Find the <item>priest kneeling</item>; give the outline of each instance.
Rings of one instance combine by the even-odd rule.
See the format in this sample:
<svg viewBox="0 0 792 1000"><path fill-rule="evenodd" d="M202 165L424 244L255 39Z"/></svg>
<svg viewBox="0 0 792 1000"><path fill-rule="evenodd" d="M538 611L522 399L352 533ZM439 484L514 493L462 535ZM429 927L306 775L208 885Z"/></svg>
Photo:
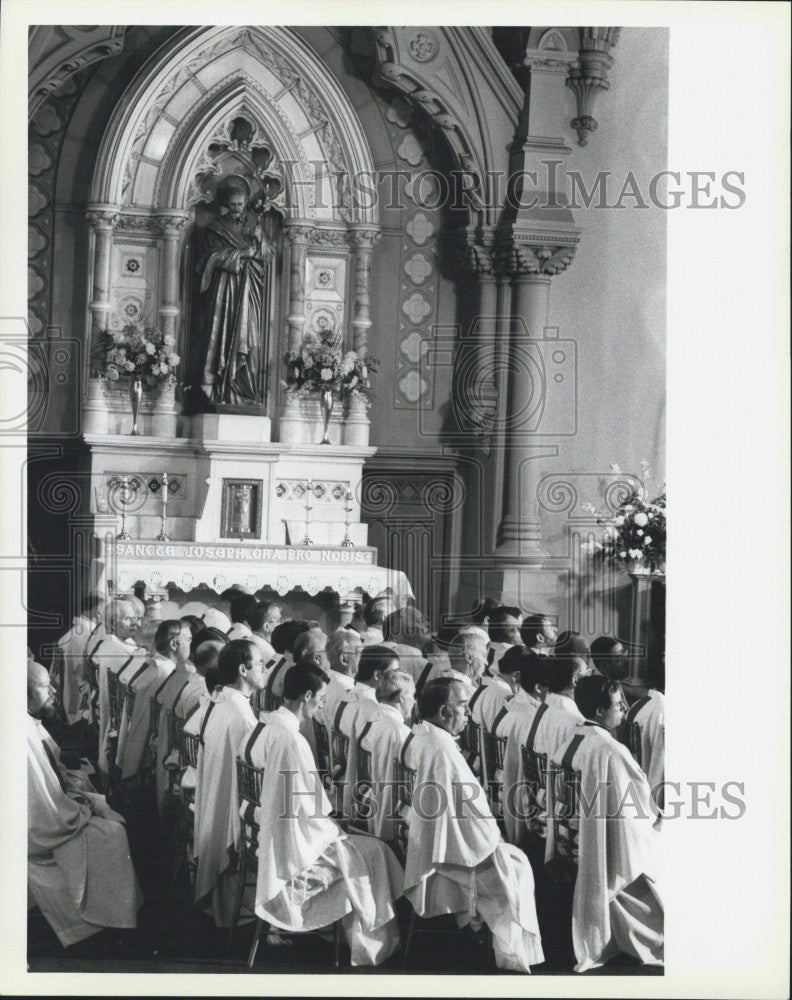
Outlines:
<svg viewBox="0 0 792 1000"><path fill-rule="evenodd" d="M453 678L443 677L426 685L418 702L423 721L414 727L414 737L406 742L401 753L405 765L416 772L406 861L404 893L420 917L454 914L460 927L470 924L475 931L485 922L492 934L496 964L500 968L525 972L544 961L535 907L533 874L526 856L517 848L504 842L488 805L483 790L467 764L455 739L463 729L468 719L468 694L465 685Z"/></svg>
<svg viewBox="0 0 792 1000"><path fill-rule="evenodd" d="M285 932L312 932L328 927L340 919L351 950L351 965L379 965L398 949L400 936L393 902L401 895L403 872L388 846L372 836L345 833L329 816L331 808L306 739L299 732L301 722L312 717L322 707L329 676L318 666L301 664L291 667L284 678L284 705L268 716L266 725L244 743L241 754L251 764L264 769L261 794L258 880L256 892L256 915Z"/></svg>

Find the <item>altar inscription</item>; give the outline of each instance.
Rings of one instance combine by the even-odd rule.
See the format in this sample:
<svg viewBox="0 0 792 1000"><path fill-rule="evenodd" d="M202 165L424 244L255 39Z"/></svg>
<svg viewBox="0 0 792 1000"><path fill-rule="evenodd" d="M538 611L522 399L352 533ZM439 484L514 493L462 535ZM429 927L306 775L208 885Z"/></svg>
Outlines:
<svg viewBox="0 0 792 1000"><path fill-rule="evenodd" d="M202 544L189 542L180 544L148 542L122 542L114 544L113 552L117 557L143 559L156 558L238 560L253 562L300 562L338 564L374 564L374 551L370 549L342 549L317 547L261 546L251 547L216 544Z"/></svg>

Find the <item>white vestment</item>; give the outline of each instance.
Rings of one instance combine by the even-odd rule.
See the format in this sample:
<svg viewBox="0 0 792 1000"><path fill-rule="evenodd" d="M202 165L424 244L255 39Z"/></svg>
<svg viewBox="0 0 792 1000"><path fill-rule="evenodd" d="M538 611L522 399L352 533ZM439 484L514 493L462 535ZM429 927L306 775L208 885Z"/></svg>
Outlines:
<svg viewBox="0 0 792 1000"><path fill-rule="evenodd" d="M483 689L471 712L471 719L491 733L495 718L504 704L512 697L513 692L510 686L499 676L484 677L482 681Z"/></svg>
<svg viewBox="0 0 792 1000"><path fill-rule="evenodd" d="M99 709L98 768L105 773L109 773L108 748L108 740L110 729L110 708L108 682L108 672L114 672L123 683L136 673L145 662L149 654L145 648L137 646L133 639L121 640L113 634L107 633L94 649L91 655L98 667Z"/></svg>
<svg viewBox="0 0 792 1000"><path fill-rule="evenodd" d="M270 660L278 658L278 655L270 643L264 638L252 632L248 637L259 649L264 659L265 663Z"/></svg>
<svg viewBox="0 0 792 1000"><path fill-rule="evenodd" d="M574 735L557 749L552 760L560 764L566 756L568 765L580 772L581 782L577 878L574 893L572 931L578 973L597 967L619 952L635 956L644 964L659 965L663 963L663 908L658 889L658 834L653 828L654 816L649 805L649 787L644 775L626 748L616 741L604 727L588 723L579 727Z"/></svg>
<svg viewBox="0 0 792 1000"><path fill-rule="evenodd" d="M81 789L69 788L70 777L59 765L57 748L39 721L28 716L28 884L31 895L63 945L67 947L105 928L134 928L137 923L137 911L143 901L130 857L127 838L122 818L107 806L104 796Z"/></svg>
<svg viewBox="0 0 792 1000"><path fill-rule="evenodd" d="M448 913L455 914L459 926L484 920L492 933L497 967L530 973L530 966L544 962L535 907L533 873L524 853L503 841L482 789L466 762L454 738L448 732L426 721L414 726L414 738L403 748L404 763L417 772L410 820L404 892L418 915L430 917Z"/></svg>
<svg viewBox="0 0 792 1000"><path fill-rule="evenodd" d="M207 904L211 895L211 910L216 926L230 927L237 875L224 875L231 864L233 853L240 849L242 833L239 811L236 759L239 746L256 724L256 719L246 696L232 687L223 687L205 707L198 732L202 732L202 744L199 748L195 795L194 855L198 860L196 877L195 900L198 906ZM190 721L201 713L200 707Z"/></svg>
<svg viewBox="0 0 792 1000"><path fill-rule="evenodd" d="M326 690L324 707L316 714L315 718L326 726L329 738L330 730L340 701L348 701L350 693L356 684L353 676L334 670L330 670L330 683L329 683Z"/></svg>
<svg viewBox="0 0 792 1000"><path fill-rule="evenodd" d="M417 687L422 678L425 684L431 672L447 673L451 668L451 664L447 654L442 651L431 652L425 657L417 647L406 644L389 641L381 644L393 650L399 655L399 665L401 670L411 675Z"/></svg>
<svg viewBox="0 0 792 1000"><path fill-rule="evenodd" d="M72 725L81 720L85 691L84 668L85 653L89 638L97 628L96 623L84 616L74 617L72 628L57 642L62 660L62 703L67 722Z"/></svg>
<svg viewBox="0 0 792 1000"><path fill-rule="evenodd" d="M183 669L177 668L167 678L155 693L160 709L158 732L156 742L156 790L158 807L161 813L164 809L169 783L169 773L165 765L168 752L167 713L171 709L181 718L186 718L199 704L202 696L208 696L204 678L196 672L189 673Z"/></svg>
<svg viewBox="0 0 792 1000"><path fill-rule="evenodd" d="M651 790L657 788L664 780L665 709L664 705L665 697L662 692L652 689L648 693L649 701L638 712L633 719L640 731L641 753L641 766L647 778Z"/></svg>
<svg viewBox="0 0 792 1000"><path fill-rule="evenodd" d="M150 659L136 676L125 672L128 679L126 683L135 694L133 714L128 718L126 699L123 707L116 762L121 770L121 781L130 781L136 778L148 764L151 707L150 700L174 669L174 662L158 655Z"/></svg>
<svg viewBox="0 0 792 1000"><path fill-rule="evenodd" d="M363 646L380 645L384 644L384 635L382 629L377 626L367 626L365 637L363 639Z"/></svg>
<svg viewBox="0 0 792 1000"><path fill-rule="evenodd" d="M360 740L361 747L371 753L372 803L372 812L368 819L368 831L385 841L392 841L395 836L394 821L392 817L396 816L397 804L393 783L395 779L395 762L410 731L398 709L391 705L379 703L379 712L372 722L366 734Z"/></svg>
<svg viewBox="0 0 792 1000"><path fill-rule="evenodd" d="M297 717L284 706L275 711L246 755L250 763L264 769L261 794L258 880L256 890L256 915L280 929L294 932L320 930L340 919L351 950L351 965L381 965L399 946L399 930L393 903L402 891L402 871L391 850L377 838L344 833L328 815L332 809L318 777L308 744L299 732Z"/></svg>
<svg viewBox="0 0 792 1000"><path fill-rule="evenodd" d="M357 777L357 741L366 724L373 721L379 712L379 704L376 699L376 690L367 684L356 682L349 694L347 705L342 714L337 729L349 738L349 744L343 780L342 813L344 817L353 818L353 800Z"/></svg>
<svg viewBox="0 0 792 1000"><path fill-rule="evenodd" d="M241 639L252 639L252 631L247 623L243 621L232 623L230 627L226 632L229 641Z"/></svg>

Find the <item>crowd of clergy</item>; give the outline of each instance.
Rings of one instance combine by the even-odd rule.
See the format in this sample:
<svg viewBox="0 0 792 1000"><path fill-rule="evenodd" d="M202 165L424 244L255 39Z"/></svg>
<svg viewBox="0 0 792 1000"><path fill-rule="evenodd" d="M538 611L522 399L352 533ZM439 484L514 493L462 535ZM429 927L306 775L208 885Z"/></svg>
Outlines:
<svg viewBox="0 0 792 1000"><path fill-rule="evenodd" d="M625 956L634 965L663 965L663 925L658 848L663 819L664 678L661 664L640 696L623 683L631 668L625 642L603 635L588 646L577 632L559 632L550 617L486 601L437 636L421 610L381 594L358 606L350 623L327 635L316 621L284 619L283 606L234 589L226 594L228 612L194 602L179 608L179 617L148 623L140 599L121 595L106 605L91 597L58 646L49 670L28 655L28 905L37 906L65 948L106 928L134 928L143 898L130 855L126 824L131 811L149 809L160 825L162 849L197 907L231 935L244 922L256 921L250 967L261 943L262 955L282 954L298 934L318 934L348 945L352 966L380 965L441 918L485 947L495 968L528 973L545 962L537 903L566 884L573 891L570 928L577 973ZM78 755L63 754L51 734L55 719L87 735Z"/></svg>

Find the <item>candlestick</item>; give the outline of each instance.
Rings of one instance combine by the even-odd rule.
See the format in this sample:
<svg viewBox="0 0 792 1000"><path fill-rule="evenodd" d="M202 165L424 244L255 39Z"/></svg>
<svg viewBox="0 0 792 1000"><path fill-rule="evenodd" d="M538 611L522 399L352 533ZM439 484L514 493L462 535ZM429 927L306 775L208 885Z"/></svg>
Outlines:
<svg viewBox="0 0 792 1000"><path fill-rule="evenodd" d="M311 497L315 497L312 479L309 479L307 484L306 493L305 509L306 511L305 532L305 536L301 544L304 546L310 546L314 544L309 535L310 512L312 509L310 502Z"/></svg>
<svg viewBox="0 0 792 1000"><path fill-rule="evenodd" d="M354 542L350 539L349 534L350 516L352 508L352 492L347 488L345 496L345 536L341 543L341 547L354 547Z"/></svg>
<svg viewBox="0 0 792 1000"><path fill-rule="evenodd" d="M163 473L161 483L162 495L161 525L159 534L155 540L167 542L169 538L165 531L167 511L168 495L168 478L167 473Z"/></svg>
<svg viewBox="0 0 792 1000"><path fill-rule="evenodd" d="M130 540L130 536L126 530L126 506L129 501L128 490L129 490L128 481L128 477L124 476L121 481L119 494L119 498L121 506L121 532L116 536L116 540Z"/></svg>

